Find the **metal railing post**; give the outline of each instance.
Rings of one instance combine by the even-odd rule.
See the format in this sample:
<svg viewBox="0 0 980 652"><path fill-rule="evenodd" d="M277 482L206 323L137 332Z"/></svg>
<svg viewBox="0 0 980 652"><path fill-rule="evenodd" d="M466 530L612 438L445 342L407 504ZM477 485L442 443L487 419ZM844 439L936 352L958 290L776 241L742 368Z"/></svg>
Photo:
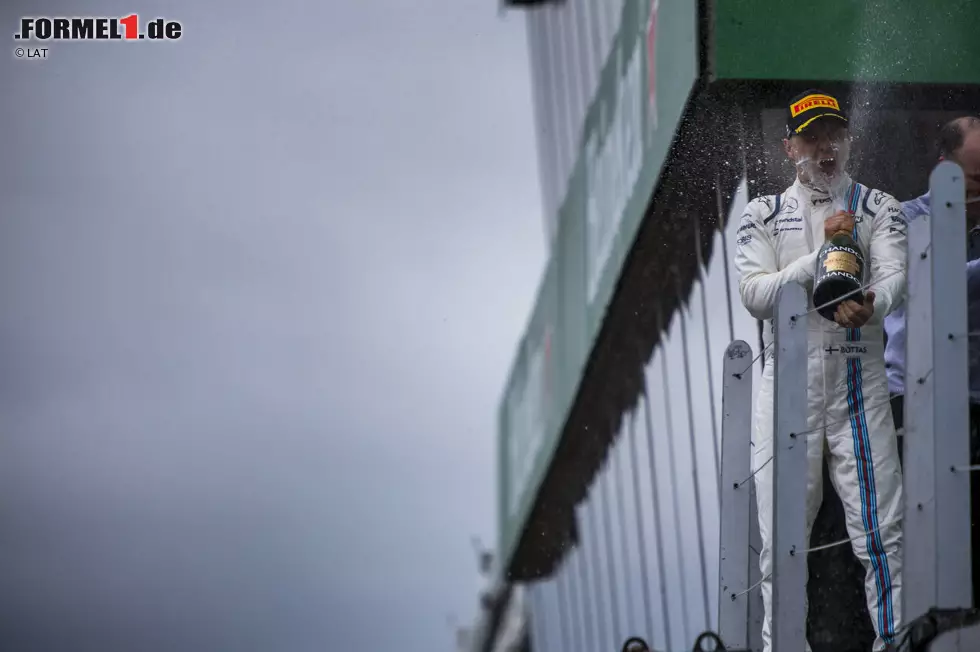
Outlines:
<svg viewBox="0 0 980 652"><path fill-rule="evenodd" d="M966 251L965 186L962 169L953 162L941 162L930 175L931 213L911 221L908 230L908 272L904 491L905 495L903 582L903 620L907 622L934 607L968 607L972 603L968 389L968 348L966 288ZM960 636L951 633L935 643L935 650L960 650Z"/></svg>
<svg viewBox="0 0 980 652"><path fill-rule="evenodd" d="M751 346L741 340L735 340L725 350L723 362L721 491L720 522L719 608L718 625L720 638L730 647L742 649L748 646L750 623L749 610L754 591L749 591L752 564L758 567L758 554L753 558L750 550L751 502L754 498L751 489L751 448L752 379L754 370Z"/></svg>
<svg viewBox="0 0 980 652"><path fill-rule="evenodd" d="M807 321L806 317L807 301L805 290L797 284L787 284L779 290L775 315L775 375L773 449L772 596L772 649L781 652L801 652L805 649L806 619L806 496L808 468L806 427L807 423Z"/></svg>
<svg viewBox="0 0 980 652"><path fill-rule="evenodd" d="M760 552L762 548L761 532L759 526L756 491L756 483L751 481L750 486L749 547L751 558L749 580L753 586L762 580L762 575L759 562ZM765 614L765 609L761 589L749 593L749 628L747 649L757 652L762 652L764 645L762 636Z"/></svg>
<svg viewBox="0 0 980 652"><path fill-rule="evenodd" d="M905 514L903 520L903 622L914 618L934 605L937 597L935 567L937 554L935 535L935 459L932 421L934 386L925 384L933 369L931 304L932 300L930 241L931 217L924 215L908 223L908 251L906 317L907 342L916 343L906 349L906 374L904 460L915 460L915 464L905 464L903 471L903 490L905 502Z"/></svg>

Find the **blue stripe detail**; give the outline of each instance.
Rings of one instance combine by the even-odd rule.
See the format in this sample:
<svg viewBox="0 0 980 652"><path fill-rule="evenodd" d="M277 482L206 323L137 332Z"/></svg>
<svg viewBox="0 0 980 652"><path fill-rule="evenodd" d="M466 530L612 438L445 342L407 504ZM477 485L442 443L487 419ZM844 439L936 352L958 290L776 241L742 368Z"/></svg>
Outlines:
<svg viewBox="0 0 980 652"><path fill-rule="evenodd" d="M852 215L856 214L860 200L862 187L859 183L853 182L849 191L848 202L848 210ZM855 224L852 236L856 238L857 232L857 226Z"/></svg>
<svg viewBox="0 0 980 652"><path fill-rule="evenodd" d="M864 404L861 361L857 359L849 359L847 363L848 404L862 509L862 521L867 533L866 545L871 565L874 573L878 598L878 629L885 642L891 642L894 637L894 613L892 601L892 582L879 527L877 512L878 508L872 455ZM860 329L846 329L847 341L860 341Z"/></svg>
<svg viewBox="0 0 980 652"><path fill-rule="evenodd" d="M782 195L780 194L775 196L774 202L775 206L771 214L763 220L763 224L766 225L771 221L779 214L781 207L781 199Z"/></svg>
<svg viewBox="0 0 980 652"><path fill-rule="evenodd" d="M884 641L891 643L895 634L895 626L894 607L892 599L892 581L886 553L885 553L878 515L878 508L877 495L869 428L864 411L865 402L863 397L862 366L860 359L855 359L856 377L856 389L860 411L861 430L863 434L863 443L868 455L867 471L869 492L872 498L871 514L873 518L873 530L871 540L875 553L872 557L872 564L874 568L874 558L878 560L877 572L883 575L881 607L882 616L885 626L881 633Z"/></svg>
<svg viewBox="0 0 980 652"><path fill-rule="evenodd" d="M869 200L871 195L870 188L868 191L864 193L864 199L862 203L862 208L865 214L873 218L875 216L875 212L870 209L868 205Z"/></svg>
<svg viewBox="0 0 980 652"><path fill-rule="evenodd" d="M858 205L861 193L861 185L853 181L850 190L849 188L847 202L848 212L852 215L856 215ZM857 222L856 219L852 228L852 237L857 243L858 235Z"/></svg>

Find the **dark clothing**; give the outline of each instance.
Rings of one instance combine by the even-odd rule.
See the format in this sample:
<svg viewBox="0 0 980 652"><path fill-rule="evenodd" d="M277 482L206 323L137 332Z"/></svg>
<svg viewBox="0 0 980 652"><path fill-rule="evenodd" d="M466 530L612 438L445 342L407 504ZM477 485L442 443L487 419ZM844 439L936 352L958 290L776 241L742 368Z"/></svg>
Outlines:
<svg viewBox="0 0 980 652"><path fill-rule="evenodd" d="M898 446L900 462L903 464L904 452L904 395L900 394L892 394L890 400L894 423L898 439Z"/></svg>
<svg viewBox="0 0 980 652"><path fill-rule="evenodd" d="M980 605L980 479L977 472L973 472L970 477L971 511L971 548L973 597L974 605ZM970 461L971 465L980 464L980 403L971 403L969 409ZM895 426L899 440L899 455L901 461L904 454L903 445L904 423L904 396L899 394L891 396L891 404Z"/></svg>
<svg viewBox="0 0 980 652"><path fill-rule="evenodd" d="M904 429L904 395L900 394L891 394L891 404L894 423L897 432Z"/></svg>

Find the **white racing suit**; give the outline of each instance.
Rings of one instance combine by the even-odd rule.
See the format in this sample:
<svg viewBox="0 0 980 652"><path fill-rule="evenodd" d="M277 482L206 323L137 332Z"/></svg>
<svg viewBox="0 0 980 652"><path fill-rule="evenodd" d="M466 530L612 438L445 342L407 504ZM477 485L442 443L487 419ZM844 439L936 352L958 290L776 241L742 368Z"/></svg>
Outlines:
<svg viewBox="0 0 980 652"><path fill-rule="evenodd" d="M906 225L900 204L888 194L848 181L847 204L855 216L855 239L865 253L875 298L873 318L861 329L845 329L813 312L812 295L809 300L808 329L808 415L807 452L809 460L806 510L807 542L822 499L822 460L826 448L831 480L843 503L852 549L866 569L865 591L876 637L874 650L881 650L900 627L903 499L901 470L884 366L882 320L901 303L905 293ZM817 252L825 240L824 223L835 211L830 195L809 188L798 180L781 195L756 198L748 204L737 233L736 265L742 302L752 316L764 321L764 345L771 354L773 316L778 288L787 283L800 283L811 293ZM753 457L762 548L760 562L766 618L763 629L764 651L771 652L772 528L774 359L767 354L754 414Z"/></svg>

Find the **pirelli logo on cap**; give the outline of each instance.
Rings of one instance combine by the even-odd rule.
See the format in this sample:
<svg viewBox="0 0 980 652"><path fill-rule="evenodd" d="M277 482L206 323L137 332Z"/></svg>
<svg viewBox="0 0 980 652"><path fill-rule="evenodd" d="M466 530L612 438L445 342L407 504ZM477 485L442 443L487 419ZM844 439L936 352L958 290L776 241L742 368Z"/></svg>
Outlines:
<svg viewBox="0 0 980 652"><path fill-rule="evenodd" d="M817 107L825 107L840 111L840 107L838 101L829 95L817 94L806 96L791 106L791 115L793 118L810 109Z"/></svg>

